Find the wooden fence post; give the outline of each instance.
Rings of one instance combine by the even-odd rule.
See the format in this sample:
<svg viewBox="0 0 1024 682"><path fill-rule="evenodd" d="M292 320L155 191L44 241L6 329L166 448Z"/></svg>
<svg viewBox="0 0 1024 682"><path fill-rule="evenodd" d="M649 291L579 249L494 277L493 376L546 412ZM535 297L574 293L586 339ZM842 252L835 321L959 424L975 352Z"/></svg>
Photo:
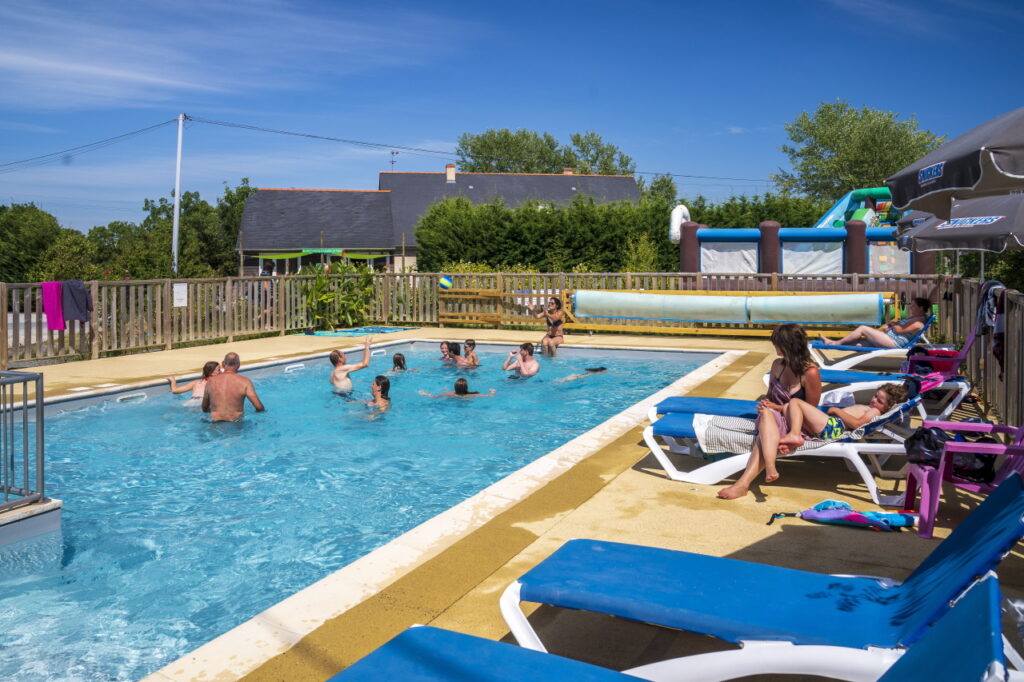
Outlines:
<svg viewBox="0 0 1024 682"><path fill-rule="evenodd" d="M165 350L171 350L173 347L173 334L172 323L173 289L172 280L166 279L162 281L163 291L163 308L164 344Z"/></svg>
<svg viewBox="0 0 1024 682"><path fill-rule="evenodd" d="M228 343L234 342L235 317L235 282L233 277L227 277L225 284L225 299L227 338Z"/></svg>
<svg viewBox="0 0 1024 682"><path fill-rule="evenodd" d="M506 300L503 294L504 280L502 273L498 272L495 278L495 288L498 295L497 299L498 317L497 323L496 325L499 330L502 326L507 308L505 301Z"/></svg>
<svg viewBox="0 0 1024 682"><path fill-rule="evenodd" d="M286 305L289 279L285 276L281 276L278 288L278 294L277 301L279 324L279 336L285 336L287 325L286 314Z"/></svg>
<svg viewBox="0 0 1024 682"><path fill-rule="evenodd" d="M384 272L383 303L383 324L388 326L390 318L391 310L392 272Z"/></svg>
<svg viewBox="0 0 1024 682"><path fill-rule="evenodd" d="M0 281L0 314L0 370L7 370L9 361L8 354L8 314L9 309L8 292L6 283Z"/></svg>
<svg viewBox="0 0 1024 682"><path fill-rule="evenodd" d="M89 321L90 353L90 358L95 360L99 358L99 307L100 303L99 298L99 290L98 281L94 280L89 283L92 304L92 308L89 312L90 317Z"/></svg>

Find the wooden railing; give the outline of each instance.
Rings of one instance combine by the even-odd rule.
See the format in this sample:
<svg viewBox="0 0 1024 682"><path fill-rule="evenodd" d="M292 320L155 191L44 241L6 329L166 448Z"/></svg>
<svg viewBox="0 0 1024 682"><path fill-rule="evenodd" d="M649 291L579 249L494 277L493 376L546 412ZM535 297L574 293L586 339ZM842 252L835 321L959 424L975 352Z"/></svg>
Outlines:
<svg viewBox="0 0 1024 682"><path fill-rule="evenodd" d="M1024 360L1024 294L1016 291L1007 291L1005 301L1005 321L1004 356L1001 368L992 352L994 335L978 337L967 357L963 372L986 405L1001 422L1017 426L1024 423L1024 379L1020 369ZM939 331L943 339L960 348L975 327L980 293L980 284L978 280L947 277L941 278L939 285L940 306Z"/></svg>
<svg viewBox="0 0 1024 682"><path fill-rule="evenodd" d="M40 284L0 284L0 303L7 315L0 315L0 369L73 359L83 359L221 340L228 340L305 329L311 325L302 290L311 277L291 276L270 278L250 277L181 280L103 281L87 283L95 305L89 321L68 321L66 330L48 330L42 307ZM935 295L936 277L915 275L885 277L857 275L799 276L776 274L595 273L514 274L500 273L451 275L456 289L475 289L495 292L486 296L455 299L445 296L438 286L439 274L429 273L377 274L367 317L373 322L402 325L434 325L446 318L498 320L502 326L538 326L529 308L560 292L581 289L627 290L814 291L894 291L904 296ZM679 324L653 321L643 325L654 333ZM186 295L187 305L175 305L175 289ZM702 325L710 331L730 325Z"/></svg>

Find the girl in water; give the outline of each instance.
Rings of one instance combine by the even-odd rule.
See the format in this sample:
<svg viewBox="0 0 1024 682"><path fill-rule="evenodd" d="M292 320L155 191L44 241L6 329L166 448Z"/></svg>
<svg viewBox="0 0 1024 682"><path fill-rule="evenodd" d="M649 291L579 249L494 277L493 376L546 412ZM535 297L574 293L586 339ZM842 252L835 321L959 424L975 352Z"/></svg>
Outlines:
<svg viewBox="0 0 1024 682"><path fill-rule="evenodd" d="M482 394L477 391L469 391L468 383L465 378L458 378L454 384L454 391L445 393L438 395L434 395L424 391L418 392L422 395L433 398L446 397L493 397L497 391L493 388L486 394Z"/></svg>
<svg viewBox="0 0 1024 682"><path fill-rule="evenodd" d="M187 392L191 390L192 394L189 400L186 404L199 404L205 393L206 386L210 377L217 373L221 365L215 361L211 361L204 364L201 378L192 381L180 386L177 383L175 377L166 377L170 385L170 389L173 394L179 394Z"/></svg>
<svg viewBox="0 0 1024 682"><path fill-rule="evenodd" d="M388 378L382 375L377 375L371 383L371 391L373 399L367 403L367 406L375 409L379 413L385 412L389 409L391 402L389 396L390 386L390 382Z"/></svg>
<svg viewBox="0 0 1024 682"><path fill-rule="evenodd" d="M392 372L401 371L407 371L405 356L401 353L395 353L393 356L393 365Z"/></svg>

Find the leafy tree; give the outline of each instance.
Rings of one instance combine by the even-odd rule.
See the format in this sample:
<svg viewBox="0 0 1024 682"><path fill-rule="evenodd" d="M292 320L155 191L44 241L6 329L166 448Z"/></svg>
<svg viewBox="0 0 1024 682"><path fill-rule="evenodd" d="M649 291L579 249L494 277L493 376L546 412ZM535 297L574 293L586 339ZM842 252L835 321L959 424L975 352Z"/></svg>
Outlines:
<svg viewBox="0 0 1024 682"><path fill-rule="evenodd" d="M56 218L30 203L0 206L0 280L8 282L24 282L30 279L29 275L48 249L60 235L62 230Z"/></svg>
<svg viewBox="0 0 1024 682"><path fill-rule="evenodd" d="M605 143L599 134L593 131L589 131L583 134L575 133L570 136L572 146L564 151L573 158L565 167L572 167L578 174L591 175L632 175L635 171L635 165L630 157L621 152L614 144Z"/></svg>
<svg viewBox="0 0 1024 682"><path fill-rule="evenodd" d="M237 186L231 189L225 181L223 194L217 201L217 212L220 224L220 234L214 240L218 246L210 255L209 265L222 275L230 275L235 273L237 268L237 254L236 249L245 203L248 197L256 192L258 188L250 187L248 178L242 178Z"/></svg>
<svg viewBox="0 0 1024 682"><path fill-rule="evenodd" d="M744 228L755 228L763 221L774 220L786 227L806 227L812 225L826 212L834 201L828 200L820 200L808 197L797 197L767 193L763 195L745 196L734 196L717 204L711 203L704 197L699 195L693 199L679 200L688 207L692 220L710 227L723 228L737 227Z"/></svg>
<svg viewBox="0 0 1024 682"><path fill-rule="evenodd" d="M678 192L677 186L671 175L666 175L659 174L652 179L649 184L642 178L637 180L641 192L641 196L643 200L658 202L673 205L677 202Z"/></svg>
<svg viewBox="0 0 1024 682"><path fill-rule="evenodd" d="M457 151L460 171L465 172L559 173L565 168L573 168L578 174L631 175L635 169L632 159L612 144L604 142L600 135L593 131L571 134L569 144L562 145L553 135L521 129L514 132L508 129L491 129L479 134L465 133L459 137Z"/></svg>
<svg viewBox="0 0 1024 682"><path fill-rule="evenodd" d="M784 128L793 144L779 147L788 157L793 168L792 172L782 170L772 178L784 192L804 194L815 199L834 201L850 190L881 185L887 177L917 160L942 143L944 139L926 130L919 130L915 116L901 122L895 113L868 108L855 109L839 98L834 102L822 102L813 114L804 112Z"/></svg>
<svg viewBox="0 0 1024 682"><path fill-rule="evenodd" d="M73 279L84 280L102 279L103 269L97 262L97 245L83 233L70 229L63 229L58 237L45 251L28 275L29 281L48 281Z"/></svg>
<svg viewBox="0 0 1024 682"><path fill-rule="evenodd" d="M523 129L513 132L508 129L491 129L479 134L465 133L460 135L456 152L459 158L459 169L464 172L560 173L569 163L569 158L556 139L548 133L541 134Z"/></svg>
<svg viewBox="0 0 1024 682"><path fill-rule="evenodd" d="M652 272L658 270L659 260L656 245L646 233L641 233L630 237L626 242L622 269L626 272Z"/></svg>

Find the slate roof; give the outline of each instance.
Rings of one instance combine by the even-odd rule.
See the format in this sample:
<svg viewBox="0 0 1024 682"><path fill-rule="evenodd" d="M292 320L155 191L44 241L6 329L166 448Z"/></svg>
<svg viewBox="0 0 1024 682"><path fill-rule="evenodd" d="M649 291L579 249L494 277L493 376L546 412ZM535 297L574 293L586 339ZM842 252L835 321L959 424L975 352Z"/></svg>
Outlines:
<svg viewBox="0 0 1024 682"><path fill-rule="evenodd" d="M641 196L633 176L572 175L489 173L456 173L456 183L446 183L446 173L380 172L379 190L391 190L395 245L401 244L401 235L405 233L407 246L416 246L414 230L420 218L430 206L448 197L463 196L475 203L486 203L500 195L509 207L516 207L529 200L534 200L567 205L578 194L593 196L599 204L621 200L638 201Z"/></svg>
<svg viewBox="0 0 1024 682"><path fill-rule="evenodd" d="M381 172L378 190L260 189L247 199L242 216L240 246L246 251L290 250L321 247L321 230L324 248L389 249L399 248L404 233L407 247L415 248L415 226L430 206L448 197L463 196L476 203L488 202L499 196L512 208L531 200L567 205L578 194L592 196L600 203L622 200L639 201L639 191L633 176L606 176L492 173L456 173L456 183L446 183L446 173Z"/></svg>
<svg viewBox="0 0 1024 682"><path fill-rule="evenodd" d="M391 229L391 205L389 193L385 191L361 190L320 190L260 189L247 199L242 216L240 241L243 250L285 250L321 247L321 230L324 248L391 249L393 245Z"/></svg>

